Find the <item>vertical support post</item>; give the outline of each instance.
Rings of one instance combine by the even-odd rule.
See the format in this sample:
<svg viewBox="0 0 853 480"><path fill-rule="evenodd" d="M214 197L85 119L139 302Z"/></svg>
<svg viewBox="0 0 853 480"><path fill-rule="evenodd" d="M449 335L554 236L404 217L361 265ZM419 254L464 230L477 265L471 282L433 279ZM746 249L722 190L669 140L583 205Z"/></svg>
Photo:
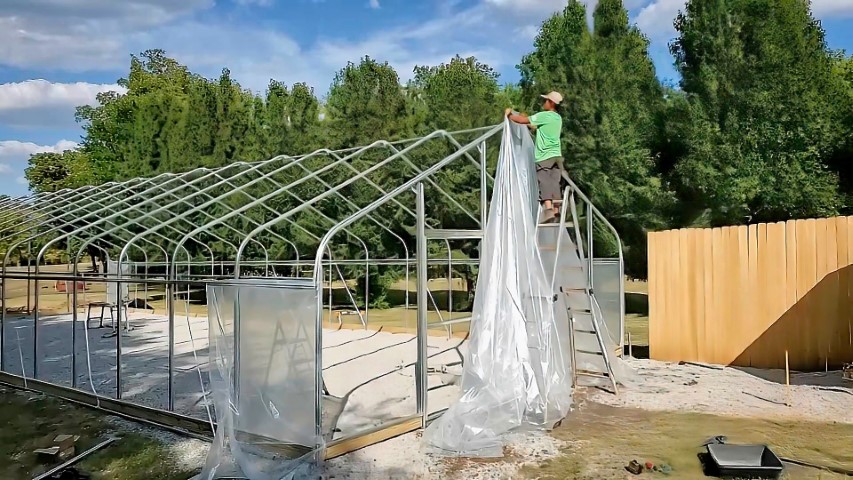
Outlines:
<svg viewBox="0 0 853 480"><path fill-rule="evenodd" d="M72 332L71 337L72 349L71 382L72 388L77 388L77 367L76 360L77 356L76 347L76 341L78 314L78 294L77 290L78 286L78 274L76 265L74 265L72 269L71 316L72 314ZM86 330L84 324L84 334L87 334ZM69 256L69 260L71 260L70 255Z"/></svg>
<svg viewBox="0 0 853 480"><path fill-rule="evenodd" d="M69 273L71 272L71 249L70 238L67 242L67 247L66 252L68 259L68 263L66 266L66 272ZM70 299L71 293L67 287L67 281L65 290L66 294L66 308L69 309L70 314ZM76 283L76 274L73 282Z"/></svg>
<svg viewBox="0 0 853 480"><path fill-rule="evenodd" d="M329 321L331 325L332 320L333 310L333 283L334 279L332 270L332 266L331 255L329 261L329 303ZM322 314L322 305L319 312ZM322 262L321 267L322 269Z"/></svg>
<svg viewBox="0 0 853 480"><path fill-rule="evenodd" d="M416 387L417 397L417 413L422 416L422 427L426 426L428 413L427 406L427 279L427 242L425 228L425 209L424 188L422 183L418 183L416 187L416 198L417 230L416 235L417 247L416 254L417 308L417 326L416 330L417 338Z"/></svg>
<svg viewBox="0 0 853 480"><path fill-rule="evenodd" d="M452 313L453 309L452 305L453 299L453 288L452 265L452 252L449 240L445 239L445 243L446 245L448 258L447 275L447 283L448 281L447 292L448 296L447 301L447 307L450 319L452 319Z"/></svg>
<svg viewBox="0 0 853 480"><path fill-rule="evenodd" d="M31 306L31 280L30 276L31 272L31 262L32 246L32 242L30 241L27 248L27 307L26 312L28 313L32 311Z"/></svg>
<svg viewBox="0 0 853 480"><path fill-rule="evenodd" d="M405 310L404 316L406 320L406 327L409 328L410 326L408 314L410 303L410 265L410 259L407 253L405 268Z"/></svg>
<svg viewBox="0 0 853 480"><path fill-rule="evenodd" d="M168 383L167 387L168 399L168 410L173 412L174 408L175 393L174 390L174 356L175 334L175 318L174 289L173 284L169 281L167 276L166 293L166 304L168 320Z"/></svg>
<svg viewBox="0 0 853 480"><path fill-rule="evenodd" d="M481 229L485 230L487 221L488 211L487 180L487 166L486 145L486 141L483 141L479 147L480 157L481 192Z"/></svg>
<svg viewBox="0 0 853 480"><path fill-rule="evenodd" d="M366 251L365 276L365 305L364 322L363 326L366 330L369 320L369 261L368 254Z"/></svg>
<svg viewBox="0 0 853 480"><path fill-rule="evenodd" d="M143 288L144 302L143 304L146 308L148 305L148 301L149 297L148 292L148 282L147 281L143 284ZM144 280L148 280L149 277L148 272L148 263L149 265L147 253L145 257L144 272ZM212 275L215 275L215 267L212 266Z"/></svg>
<svg viewBox="0 0 853 480"><path fill-rule="evenodd" d="M587 251L589 260L588 279L591 290L594 290L593 283L594 256L593 247L593 218L592 203L587 202L586 216L587 220Z"/></svg>
<svg viewBox="0 0 853 480"><path fill-rule="evenodd" d="M114 326L116 335L116 399L121 399L122 393L122 340L123 334L121 322L121 291L122 285L119 279L116 283L116 292L115 303L117 310L117 317L112 321L116 322ZM117 270L115 274L117 278L121 278L121 272L122 266L120 255L115 266ZM107 267L104 263L105 279L108 283L110 280L106 273ZM111 303L113 299L107 298L107 302Z"/></svg>
<svg viewBox="0 0 853 480"><path fill-rule="evenodd" d="M5 321L7 305L6 302L6 291L5 264L2 271L4 276L0 278L0 310L0 335L0 372L5 371Z"/></svg>
<svg viewBox="0 0 853 480"><path fill-rule="evenodd" d="M38 281L36 280L35 285L35 289L33 301L33 358L32 362L33 366L33 378L38 379L39 356L38 335L39 311ZM38 279L39 275L38 263L35 266L35 278ZM30 261L28 258L28 290L29 288L30 281L29 277ZM22 366L22 373L25 373ZM29 302L29 294L28 296L28 304Z"/></svg>
<svg viewBox="0 0 853 480"><path fill-rule="evenodd" d="M315 264L315 269L311 272L315 280L316 312L315 326L314 377L315 384L314 387L315 397L314 401L315 431L315 437L317 441L315 444L315 462L320 463L323 461L324 446L322 441L323 435L323 428L322 407L324 388L322 372L322 346L323 324L322 320L323 314L323 293L322 282L317 282L317 278L321 280L323 276L322 253L318 251L319 256L321 257L319 262ZM329 258L329 276L330 314L329 318L331 323L331 306L332 284L333 277L331 267L332 259L330 250L327 250ZM316 269L318 266L320 270L319 275Z"/></svg>
<svg viewBox="0 0 853 480"><path fill-rule="evenodd" d="M618 285L619 293L620 315L620 339L625 339L625 312L626 308L625 289L625 281L624 262L622 252L620 239L617 237L616 239L619 250L619 280Z"/></svg>
<svg viewBox="0 0 853 480"><path fill-rule="evenodd" d="M233 322L234 346L233 375L232 379L234 394L234 398L233 402L239 414L240 411L240 336L240 327L241 323L240 314L240 296L241 288L239 284L235 286L234 315ZM321 325L319 330L322 331ZM235 266L235 272L237 271Z"/></svg>

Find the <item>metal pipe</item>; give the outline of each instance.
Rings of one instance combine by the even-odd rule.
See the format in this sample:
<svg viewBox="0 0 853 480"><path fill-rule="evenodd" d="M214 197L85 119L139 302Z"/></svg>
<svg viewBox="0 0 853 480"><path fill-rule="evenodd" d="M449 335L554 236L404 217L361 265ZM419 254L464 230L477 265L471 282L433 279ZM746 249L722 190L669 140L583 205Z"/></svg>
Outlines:
<svg viewBox="0 0 853 480"><path fill-rule="evenodd" d="M242 253L248 240L261 231L303 210L309 205L322 200L362 178L404 154L408 149L412 149L429 140L445 133L444 131L437 131L421 139L402 151L389 157L359 174L346 180L338 185L333 190L322 193L313 198L306 204L298 206L255 229L242 241L235 263L235 276L239 276L239 264ZM460 157L470 149L470 145L463 150L458 151L414 177L421 180L434 173L444 165ZM315 172L315 176L331 168L339 162L335 162ZM393 199L396 195L392 192L383 196L380 200L385 201ZM290 184L287 188L293 187L303 182L310 177L306 177ZM280 193L274 192L262 198L264 200ZM495 131L502 127L494 127ZM340 228L345 228L348 224ZM367 214L363 214L360 218Z"/></svg>
<svg viewBox="0 0 853 480"><path fill-rule="evenodd" d="M426 293L427 285L427 242L425 228L425 204L423 183L418 183L416 187L417 209L417 247L416 251L417 265L417 335L417 362L415 366L416 374L416 397L417 413L422 416L422 427L426 426L428 412L427 401L427 314L427 297Z"/></svg>
<svg viewBox="0 0 853 480"><path fill-rule="evenodd" d="M588 280L591 290L594 290L593 275L595 255L593 249L593 220L591 203L587 202L586 222L587 224L587 249L589 260L589 274Z"/></svg>
<svg viewBox="0 0 853 480"><path fill-rule="evenodd" d="M318 258L315 263L313 274L315 281L316 313L315 323L314 366L315 371L314 382L314 409L315 437L318 441L315 445L315 451L321 451L324 449L323 440L323 432L322 428L323 424L322 407L323 384L322 369L322 352L323 324L322 320L323 308L322 282L317 281L318 276L322 276L322 263L323 250L318 250ZM329 285L330 291L330 299L332 294L332 278L330 269ZM331 252L329 252L329 259L331 263ZM331 320L331 307L330 309L330 322Z"/></svg>
<svg viewBox="0 0 853 480"><path fill-rule="evenodd" d="M624 261L623 248L620 236L615 228L571 179L564 170L561 176L567 181L568 185L578 197L587 203L591 208L596 217L606 226L614 236L617 245L620 270L620 277L619 281L620 287L620 307L621 315L620 322L622 334L624 337L625 321L625 306L624 283Z"/></svg>
<svg viewBox="0 0 853 480"><path fill-rule="evenodd" d="M370 145L349 156L334 162L316 171L312 175L301 178L291 183L257 199L225 215L218 220L201 227L197 228L188 234L178 242L179 247L189 237L207 230L254 207L291 189L346 161L362 152L384 143L385 142L375 142ZM313 207L313 203L326 198L353 181L349 180L338 186L334 191L328 191L289 211L272 222L267 222L257 227L245 237L238 250L235 262L235 278L239 278L240 258L248 241L260 232L306 208ZM319 150L307 156L293 162L277 170L280 171L306 159L327 152L323 150ZM260 180L260 179L249 182L236 190L239 191ZM375 167L354 178L359 178L374 170ZM182 216L191 213L194 209L181 215ZM379 164L387 163L392 157ZM206 207L206 204L196 208Z"/></svg>
<svg viewBox="0 0 853 480"><path fill-rule="evenodd" d="M449 315L452 319L452 314L453 306L452 308L453 296L453 288L452 265L452 252L449 240L445 239L445 243L446 245L448 258L447 273L447 278L448 284L447 289L448 295L447 304Z"/></svg>
<svg viewBox="0 0 853 480"><path fill-rule="evenodd" d="M318 365L322 365L322 299L321 290L322 286L320 268L322 260L322 253L331 239L337 232L360 219L391 199L411 189L416 185L420 184L422 179L432 174L460 157L474 145L484 141L502 130L502 124L489 129L485 134L464 148L443 159L393 190L339 223L325 234L318 247L314 270L314 281L317 292L317 314L315 326L318 341L316 345L315 360ZM322 435L320 431L322 420L320 408L321 404L321 390L322 380L321 369L317 367L315 380L316 384L316 403L315 420L318 438ZM426 344L426 301L425 288L419 288L420 297L418 303L419 317L423 317L423 321L419 318L419 323L423 323L423 340ZM426 269L426 257L418 264L418 270L423 271L419 281L425 283ZM421 255L426 255L426 236L425 231L419 237ZM426 408L424 403L422 414L425 422L427 417ZM425 371L427 365L419 360Z"/></svg>
<svg viewBox="0 0 853 480"><path fill-rule="evenodd" d="M483 141L479 147L480 159L480 170L481 182L480 186L481 192L480 191L481 210L480 214L481 220L481 224L484 229L487 222L488 214L487 177L488 173L487 168L486 141Z"/></svg>

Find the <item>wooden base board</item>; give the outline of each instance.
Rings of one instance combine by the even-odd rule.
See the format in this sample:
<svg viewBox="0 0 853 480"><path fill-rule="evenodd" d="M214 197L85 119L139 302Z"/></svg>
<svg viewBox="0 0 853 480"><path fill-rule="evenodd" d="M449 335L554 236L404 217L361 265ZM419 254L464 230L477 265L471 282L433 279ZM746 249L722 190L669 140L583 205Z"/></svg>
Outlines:
<svg viewBox="0 0 853 480"><path fill-rule="evenodd" d="M209 422L175 413L134 404L128 402L95 395L87 392L34 379L26 379L22 377L4 372L0 372L0 384L19 389L41 393L59 398L80 405L100 410L110 414L127 418L138 422L145 423L186 435L207 440L212 436L211 427Z"/></svg>
<svg viewBox="0 0 853 480"><path fill-rule="evenodd" d="M327 445L324 458L329 459L344 455L361 449L417 430L422 427L422 416L418 415L401 419L365 432L332 441Z"/></svg>
<svg viewBox="0 0 853 480"><path fill-rule="evenodd" d="M203 440L209 441L212 435L209 422L174 413L142 406L119 400L96 396L90 393L37 380L28 379L0 371L0 384L13 388L46 394L80 405L118 416ZM324 458L329 459L344 455L355 451L422 428L423 418L419 414L387 423L376 428L331 441L326 447ZM304 454L304 448L295 448L291 446L281 446L290 454Z"/></svg>

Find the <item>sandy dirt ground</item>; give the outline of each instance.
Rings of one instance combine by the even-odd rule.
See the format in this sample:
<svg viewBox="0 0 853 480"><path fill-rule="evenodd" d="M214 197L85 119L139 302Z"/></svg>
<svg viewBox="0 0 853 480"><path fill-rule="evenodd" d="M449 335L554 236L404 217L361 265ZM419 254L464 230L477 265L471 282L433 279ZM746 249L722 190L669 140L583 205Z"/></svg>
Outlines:
<svg viewBox="0 0 853 480"><path fill-rule="evenodd" d="M670 364L648 360L629 359L625 362L633 371L629 387L622 388L618 396L596 389L581 389L576 398L616 407L666 412L694 412L727 416L853 424L853 390L841 380L840 373L793 374L790 388L784 385L784 372ZM408 365L416 360L414 335L359 330L326 330L323 337L324 377L331 394L339 396L352 392L339 423L340 436L374 426L387 420L415 413L414 369ZM544 433L507 437L504 459L485 461L440 458L426 454L419 431L328 461L322 474L325 478L348 479L416 479L451 478L491 479L520 478L522 468L558 458L566 443ZM122 397L131 401L163 409L167 401L167 318L148 314L133 314L130 318L131 331L122 337ZM177 318L175 330L176 411L207 419L204 399L199 372L208 369L208 343L207 318ZM82 321L77 323L77 387L109 395L115 395L115 337L104 337L111 329L84 329ZM39 378L69 386L71 382L71 315L52 315L40 319L38 338L40 354ZM451 375L440 373L442 365L458 362L466 347L460 338L429 337L430 366L437 370L429 376L428 410L434 412L449 406L459 393ZM32 318L9 316L5 326L7 371L32 377L33 341ZM207 445L202 442L180 442L186 456L200 462ZM582 417L582 408L569 414Z"/></svg>
<svg viewBox="0 0 853 480"><path fill-rule="evenodd" d="M323 376L330 394L340 397L350 394L338 424L340 436L376 426L386 421L416 413L414 366L418 351L414 335L331 328L323 332ZM130 329L121 336L122 364L122 399L154 408L167 408L168 401L168 318L160 315L131 313L129 320ZM211 391L207 380L209 332L207 318L177 316L175 321L174 372L175 411L208 420L207 402L202 392ZM110 328L85 328L85 313L76 322L76 365L77 388L111 397L116 396L116 353L117 339ZM39 318L37 341L39 348L38 379L66 386L72 385L72 315L45 315ZM6 372L33 378L36 365L33 361L33 321L32 317L8 316L4 327ZM459 362L464 351L463 339L432 335L428 341L429 365L440 369L443 364ZM430 390L428 400L430 412L446 408L459 393L450 376L438 372L428 376ZM100 322L92 320L91 326L96 327Z"/></svg>
<svg viewBox="0 0 853 480"><path fill-rule="evenodd" d="M798 420L820 422L853 423L853 384L843 381L840 371L813 373L791 373L791 387L786 387L784 371L728 367L709 367L686 364L682 365L652 360L628 359L626 363L635 371L634 385L625 390L624 395L614 396L597 391L589 399L607 405L657 411L693 412L729 416Z"/></svg>

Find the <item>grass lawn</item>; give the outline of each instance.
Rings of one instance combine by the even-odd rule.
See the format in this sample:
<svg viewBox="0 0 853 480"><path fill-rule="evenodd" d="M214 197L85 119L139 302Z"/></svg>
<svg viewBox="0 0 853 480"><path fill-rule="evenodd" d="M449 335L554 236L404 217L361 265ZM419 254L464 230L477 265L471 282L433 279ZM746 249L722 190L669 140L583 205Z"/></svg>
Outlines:
<svg viewBox="0 0 853 480"><path fill-rule="evenodd" d="M110 422L103 414L56 399L34 393L20 391L0 386L0 446L0 479L28 479L59 464L42 464L32 450L50 447L53 438L60 434L79 435L80 439L76 444L78 454L99 443L113 434L121 439L83 459L76 467L98 480L116 479L129 480L185 480L197 472L184 469L167 446L148 436L122 428L120 422Z"/></svg>
<svg viewBox="0 0 853 480"><path fill-rule="evenodd" d="M632 346L649 346L649 319L647 315L633 314L629 313L625 315L625 326L626 332L630 333Z"/></svg>
<svg viewBox="0 0 853 480"><path fill-rule="evenodd" d="M705 450L699 446L707 439L717 435L726 435L729 443L749 443L768 444L777 455L816 464L853 469L853 425L837 423L808 423L727 417L690 413L650 412L640 410L610 407L597 404L586 404L570 416L551 434L569 443L561 456L541 465L524 469L523 474L530 479L566 479L641 478L631 476L624 468L633 458L640 462L667 463L674 469L670 475L643 473L642 478L694 479L704 478L697 455ZM848 477L826 471L795 466L785 464L785 479L843 479Z"/></svg>

